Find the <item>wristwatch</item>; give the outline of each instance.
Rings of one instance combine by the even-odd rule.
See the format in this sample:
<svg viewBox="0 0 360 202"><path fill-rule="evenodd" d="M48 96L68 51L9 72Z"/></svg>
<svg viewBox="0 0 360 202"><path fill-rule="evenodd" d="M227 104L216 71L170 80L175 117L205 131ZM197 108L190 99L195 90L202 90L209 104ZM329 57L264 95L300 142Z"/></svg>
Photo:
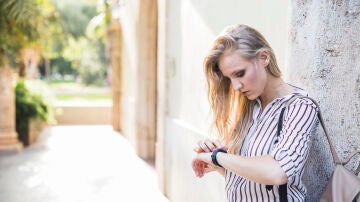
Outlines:
<svg viewBox="0 0 360 202"><path fill-rule="evenodd" d="M220 165L217 160L216 156L218 152L227 153L226 151L220 148L218 148L214 150L211 155L212 163L217 166L220 167L224 167Z"/></svg>

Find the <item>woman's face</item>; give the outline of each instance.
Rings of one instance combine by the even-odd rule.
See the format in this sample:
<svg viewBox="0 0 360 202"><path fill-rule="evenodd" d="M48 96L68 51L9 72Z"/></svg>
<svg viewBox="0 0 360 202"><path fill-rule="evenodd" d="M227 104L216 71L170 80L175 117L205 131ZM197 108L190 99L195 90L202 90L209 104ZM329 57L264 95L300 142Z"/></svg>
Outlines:
<svg viewBox="0 0 360 202"><path fill-rule="evenodd" d="M251 59L247 59L243 57L235 50L228 50L223 53L219 59L218 65L223 75L231 80L231 83L235 91L239 91L240 92L249 99L253 100L259 97L264 91L267 81L267 76L266 67L268 63L267 60L268 57L264 57L260 54L257 58Z"/></svg>

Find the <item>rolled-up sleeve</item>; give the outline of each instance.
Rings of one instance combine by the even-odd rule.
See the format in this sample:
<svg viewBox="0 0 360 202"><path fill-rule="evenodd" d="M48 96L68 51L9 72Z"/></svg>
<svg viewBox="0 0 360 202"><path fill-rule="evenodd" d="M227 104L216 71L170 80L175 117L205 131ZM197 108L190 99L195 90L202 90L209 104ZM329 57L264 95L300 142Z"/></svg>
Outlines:
<svg viewBox="0 0 360 202"><path fill-rule="evenodd" d="M278 143L274 147L270 154L277 160L282 168L285 172L288 177L295 175L300 172L303 168L308 155L309 150L311 145L311 137L313 130L318 123L317 114L317 108L315 104L311 101L305 98L298 98L292 103L288 107L285 112L283 122L283 126L279 136Z"/></svg>

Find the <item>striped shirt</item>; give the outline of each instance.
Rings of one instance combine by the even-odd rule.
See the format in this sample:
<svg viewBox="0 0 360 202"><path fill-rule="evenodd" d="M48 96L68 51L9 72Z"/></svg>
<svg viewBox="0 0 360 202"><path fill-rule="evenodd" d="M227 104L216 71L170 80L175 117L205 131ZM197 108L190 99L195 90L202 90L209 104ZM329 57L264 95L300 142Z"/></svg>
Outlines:
<svg viewBox="0 0 360 202"><path fill-rule="evenodd" d="M257 98L253 113L253 119L247 134L240 149L240 155L249 157L252 156L271 155L277 160L288 177L287 192L288 201L304 201L306 194L306 188L301 179L304 169L305 162L307 158L311 144L311 135L318 122L316 105L308 99L304 98L296 98L288 107L285 111L283 118L283 127L278 138L276 134L279 117L282 108L285 107L287 101L297 94L308 95L302 90L283 97L277 98L267 105L263 111L261 108L261 101ZM227 192L227 197L229 202L247 201L279 201L279 197L278 186L273 186L273 189L268 191L265 187L266 185L253 182L240 176L229 170L226 170L225 184L225 188ZM276 139L279 142L275 143Z"/></svg>

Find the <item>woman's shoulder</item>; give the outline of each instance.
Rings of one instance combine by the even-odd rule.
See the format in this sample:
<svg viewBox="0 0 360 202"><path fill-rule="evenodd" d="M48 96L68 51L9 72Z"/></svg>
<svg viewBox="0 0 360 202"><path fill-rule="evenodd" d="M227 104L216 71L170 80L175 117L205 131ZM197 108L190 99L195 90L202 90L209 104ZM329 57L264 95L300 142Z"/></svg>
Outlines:
<svg viewBox="0 0 360 202"><path fill-rule="evenodd" d="M294 93L291 98L287 101L287 105L289 108L293 107L310 106L312 108L316 109L318 108L316 103L314 99L308 96L308 95L305 91L302 93Z"/></svg>
<svg viewBox="0 0 360 202"><path fill-rule="evenodd" d="M295 86L290 84L294 89L293 93L289 97L287 101L287 105L290 106L294 106L309 105L315 108L317 108L316 104L314 99L310 97L309 96L308 92L302 88Z"/></svg>

